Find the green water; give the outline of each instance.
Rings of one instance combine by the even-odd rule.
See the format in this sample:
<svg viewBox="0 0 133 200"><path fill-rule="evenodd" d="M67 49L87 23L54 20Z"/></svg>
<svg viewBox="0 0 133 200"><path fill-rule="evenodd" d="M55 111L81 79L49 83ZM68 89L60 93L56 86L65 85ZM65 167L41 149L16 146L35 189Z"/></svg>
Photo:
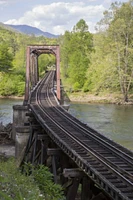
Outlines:
<svg viewBox="0 0 133 200"><path fill-rule="evenodd" d="M13 115L13 111L12 106L15 105L22 105L23 101L22 103L22 100L10 99L0 99L0 124L1 122L5 125L11 122L12 122Z"/></svg>
<svg viewBox="0 0 133 200"><path fill-rule="evenodd" d="M99 132L118 143L133 151L133 105L124 105L104 104L86 104L72 103L70 107L69 112L82 121Z"/></svg>
<svg viewBox="0 0 133 200"><path fill-rule="evenodd" d="M133 105L125 105L103 104L89 104L75 103L71 103L69 111L71 114L78 118L82 121L106 136L120 144L133 151ZM13 112L12 107L14 105L22 105L22 100L6 99L0 99L0 120L3 124L7 124L12 121Z"/></svg>

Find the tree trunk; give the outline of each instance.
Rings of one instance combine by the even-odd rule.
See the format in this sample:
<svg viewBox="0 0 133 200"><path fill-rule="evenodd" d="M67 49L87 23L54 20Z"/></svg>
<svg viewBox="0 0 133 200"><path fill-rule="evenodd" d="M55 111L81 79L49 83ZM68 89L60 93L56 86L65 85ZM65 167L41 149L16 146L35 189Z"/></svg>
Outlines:
<svg viewBox="0 0 133 200"><path fill-rule="evenodd" d="M126 92L124 93L123 94L124 98L124 102L128 102L128 93Z"/></svg>

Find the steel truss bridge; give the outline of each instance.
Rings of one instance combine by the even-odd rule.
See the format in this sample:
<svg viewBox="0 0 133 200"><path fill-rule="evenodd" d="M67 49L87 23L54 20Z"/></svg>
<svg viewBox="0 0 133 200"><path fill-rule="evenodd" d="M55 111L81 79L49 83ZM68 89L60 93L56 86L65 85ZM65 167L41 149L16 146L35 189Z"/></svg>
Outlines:
<svg viewBox="0 0 133 200"><path fill-rule="evenodd" d="M30 112L29 114L30 130L30 135L24 155L23 162L30 162L35 165L39 164L43 164L49 167L54 176L54 182L62 184L65 189L66 200L74 200L78 199L85 200L133 200L133 153L130 151L102 135L77 119L68 113L60 104L60 97L57 85L59 86L59 70L56 65L56 70L48 71L40 82L34 78L37 75L33 75L32 82L36 82L29 94L29 85L26 90L26 95L24 103L28 104ZM39 54L40 50L44 52L50 51L49 47L36 47L32 47L28 49L29 52ZM27 62L29 63L29 57ZM28 85L29 81L27 77ZM80 190L78 189L80 184Z"/></svg>

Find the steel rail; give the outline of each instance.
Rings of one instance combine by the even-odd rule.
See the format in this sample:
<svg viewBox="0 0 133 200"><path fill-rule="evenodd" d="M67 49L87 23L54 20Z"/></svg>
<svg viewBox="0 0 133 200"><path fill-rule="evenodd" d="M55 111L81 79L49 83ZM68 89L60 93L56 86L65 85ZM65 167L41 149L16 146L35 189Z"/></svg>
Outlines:
<svg viewBox="0 0 133 200"><path fill-rule="evenodd" d="M77 142L77 137L76 139L65 130L56 122L56 126L58 126L63 132L65 131L65 134L69 134L69 138L70 136L74 141L75 139L77 144L78 141L78 144L81 144L79 145L83 147L81 148L85 148L87 152L88 150L91 154L92 155L97 159L99 160L106 166L116 173L118 176L119 174L119 177L123 178L123 176L118 172L111 167L100 158L100 159L99 158L96 154L86 147L84 146L85 145L78 140ZM44 108L41 104L41 100L38 98L40 98L38 94L40 89L39 88L43 87L41 86L37 89L36 94L36 103L40 102L39 103L39 105L38 105L40 108L42 112L44 112ZM49 93L49 89L48 85L46 86L47 90L48 102L46 103L50 103L51 99L50 101ZM133 184L130 182L124 177L125 182L126 181L131 185ZM45 115L46 115L51 118L47 112L46 114L46 108L45 111ZM51 119L53 124L54 122L55 124L55 120L53 119ZM83 161L83 158L81 158L81 161ZM84 161L83 163L85 164L86 162ZM32 108L34 107L32 106L31 106ZM88 166L91 167L91 165ZM120 190L119 193L121 193ZM128 198L126 198L126 199L130 199ZM109 184L110 186L110 181ZM41 83L43 83L42 81ZM125 196L124 198L125 200ZM47 99L46 100L47 102ZM52 106L53 108L53 105ZM104 177L103 178L104 180Z"/></svg>
<svg viewBox="0 0 133 200"><path fill-rule="evenodd" d="M103 157L97 152L97 153L96 155L93 151L93 149L86 147L86 145L80 141L80 143L78 139L78 138L74 136L73 138L72 134L69 134L69 138L70 137L75 140L76 138L76 142L77 142L82 146L88 151L89 148L89 150L93 156L94 156L99 160L105 164L107 166L111 168L113 168L111 169L115 171L114 172L118 173L118 171L114 170L115 169L110 166L107 164L111 164L112 165L111 161L110 163L107 163L107 160L103 159L105 158ZM48 89L47 91L47 95L48 101L47 101L50 107L51 107L51 104L56 110L56 108L51 101L51 98L50 100ZM52 119L53 124L54 123L63 130L65 130L65 131L67 134L68 136L68 131L64 128L66 127L61 128L63 127L59 124L61 123L55 122L56 121ZM133 186L133 183L124 177L124 179L128 182ZM129 174L132 178L133 176L133 175ZM40 105L42 104L41 103L39 99ZM93 139L95 139L94 136ZM102 159L100 158L101 156L102 158ZM41 106L42 107L43 109L43 106ZM102 161L105 160L104 162ZM52 118L51 116L50 118ZM114 164L113 166L115 166ZM69 119L70 121L70 118Z"/></svg>
<svg viewBox="0 0 133 200"><path fill-rule="evenodd" d="M59 114L60 111L61 115L62 115L70 121L77 126L82 130L83 130L85 135L88 136L89 133L89 137L91 133L91 137L99 143L100 140L102 142L102 146L103 145L108 149L109 149L123 158L122 156L123 155L125 156L124 159L132 165L133 168L133 154L132 152L132 156L131 156L125 152L120 150L120 149L114 146L115 142L112 146L109 142L110 142L110 140L108 141L104 140L107 138L105 136L102 140L101 135L102 134L98 134L101 136L95 135L93 134L95 133L89 130L86 129L88 128L85 128L79 124L74 120L74 119L78 120L76 118L72 119L71 115L67 112L60 106L58 106L58 107L54 105L52 101L49 98L49 102L50 101L52 106L56 109ZM54 96L54 93L53 94Z"/></svg>
<svg viewBox="0 0 133 200"><path fill-rule="evenodd" d="M108 159L108 156L107 158L102 156L102 155L97 152L97 156L100 156L98 157L103 159L101 160L103 160L111 166L115 168L118 171L116 172L120 171L118 172L125 175L123 176L125 176L132 181L133 181L133 175L127 171L120 167L120 166L113 163ZM132 168L132 174L133 172L133 163L125 157L122 156L122 151L121 154L120 154L115 151L114 151L112 146L111 146L112 148L111 148L104 144L104 142L102 139L102 146L103 144L106 148L107 149L112 150L115 154L125 160L123 162L124 165L126 160L131 166ZM48 96L50 104L58 111L60 112L60 108L59 110L57 106L56 108L49 97ZM95 137L95 136L92 135L93 142L95 140L98 142L99 142L96 137L96 140ZM69 117L63 113L63 114L67 119L71 120L71 118L67 118ZM93 153L94 151L90 146L89 148ZM83 143L82 143L85 147L87 145ZM117 157L113 157L113 159L117 159ZM119 149L115 149L117 148L114 149L119 151ZM128 167L127 162L126 164L127 166L125 167ZM121 162L120 165L122 165L123 166ZM73 119L72 122L74 123ZM76 125L78 125L77 122ZM80 128L82 128L81 125ZM131 155L130 158L132 158ZM52 90L51 92L53 93ZM62 112L61 113L62 115ZM84 133L85 135L85 132ZM106 144L106 141L105 142ZM88 146L87 147L88 149ZM127 156L128 158L128 155ZM130 170L131 172L131 169Z"/></svg>
<svg viewBox="0 0 133 200"><path fill-rule="evenodd" d="M56 109L59 115L59 112L66 118L70 121L74 123L70 124L73 126L75 124L79 127L82 132L83 130L83 134L84 134L90 139L89 137L91 137L92 140L93 138L93 142L96 141L98 145L99 144L100 144L104 147L101 148L106 147L106 151L108 148L110 152L108 152L108 153L113 152L115 157L113 157L113 159L117 159L116 155L119 156L119 160L121 158L124 163L123 164L125 164L125 160L126 161L127 168L130 164L132 171L132 174L125 170L119 166L119 163L117 166L108 159L108 156L106 159L106 155L104 158L100 153L97 152L97 154L100 158L101 156L103 160L117 169L117 171L118 171L123 174L124 172L125 176L126 176L133 181L133 157L129 156L124 152L123 152L114 146L111 145L105 141L105 142L104 144L104 140L99 137L92 134L92 133L91 131L91 135L86 134L87 131L88 133L87 129L82 128L82 126L78 125L72 118L71 120L71 115L69 118L66 112L66 114L65 114L58 109L58 107L54 106L54 105L50 99L49 97L49 101L50 103L54 108L55 109ZM95 151L90 147L88 148L93 151ZM120 165L124 166L122 164L122 162ZM85 142L84 145L85 146L86 146ZM129 165L127 165L128 162ZM107 154L107 150L106 153Z"/></svg>

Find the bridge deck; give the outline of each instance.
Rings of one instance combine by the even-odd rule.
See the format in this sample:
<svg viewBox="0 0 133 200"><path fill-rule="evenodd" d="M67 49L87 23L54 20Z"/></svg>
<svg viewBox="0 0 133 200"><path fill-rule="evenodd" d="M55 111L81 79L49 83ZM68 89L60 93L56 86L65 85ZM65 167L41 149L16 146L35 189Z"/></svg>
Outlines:
<svg viewBox="0 0 133 200"><path fill-rule="evenodd" d="M45 130L47 133L57 145L66 154L74 161L77 166L101 188L109 194L112 199L122 200L133 200L133 153L121 146L115 143L99 133L89 127L71 115L60 106L57 101L53 89L55 72L50 70L45 77L32 92L29 105L35 117L39 123Z"/></svg>

